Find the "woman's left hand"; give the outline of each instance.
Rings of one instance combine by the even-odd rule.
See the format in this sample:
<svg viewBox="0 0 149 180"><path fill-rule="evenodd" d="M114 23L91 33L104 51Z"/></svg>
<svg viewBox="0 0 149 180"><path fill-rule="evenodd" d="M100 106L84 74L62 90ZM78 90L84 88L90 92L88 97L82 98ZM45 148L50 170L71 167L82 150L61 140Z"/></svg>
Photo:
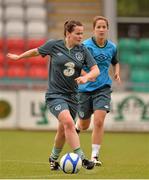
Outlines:
<svg viewBox="0 0 149 180"><path fill-rule="evenodd" d="M119 75L120 74L115 74L114 77L115 80L119 82L117 83L121 83L121 79Z"/></svg>
<svg viewBox="0 0 149 180"><path fill-rule="evenodd" d="M87 82L88 80L86 76L81 76L77 78L74 80L78 83L76 84L83 84Z"/></svg>

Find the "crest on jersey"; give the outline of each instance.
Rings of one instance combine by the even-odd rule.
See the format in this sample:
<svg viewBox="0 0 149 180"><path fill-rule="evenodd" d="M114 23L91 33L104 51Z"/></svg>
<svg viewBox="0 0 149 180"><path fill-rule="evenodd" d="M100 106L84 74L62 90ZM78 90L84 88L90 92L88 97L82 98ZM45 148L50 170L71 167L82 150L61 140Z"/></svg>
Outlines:
<svg viewBox="0 0 149 180"><path fill-rule="evenodd" d="M85 114L83 114L85 113L81 111L77 112L79 113L80 118L83 118Z"/></svg>
<svg viewBox="0 0 149 180"><path fill-rule="evenodd" d="M78 51L75 55L76 59L79 61L83 60L83 53L79 52Z"/></svg>
<svg viewBox="0 0 149 180"><path fill-rule="evenodd" d="M56 112L57 111L61 110L61 105L59 103L55 108Z"/></svg>

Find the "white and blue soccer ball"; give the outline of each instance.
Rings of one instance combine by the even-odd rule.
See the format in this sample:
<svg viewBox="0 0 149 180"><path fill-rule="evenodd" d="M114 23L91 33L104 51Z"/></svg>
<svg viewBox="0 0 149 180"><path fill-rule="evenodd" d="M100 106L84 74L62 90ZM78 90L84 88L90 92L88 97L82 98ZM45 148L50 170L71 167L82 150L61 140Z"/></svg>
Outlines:
<svg viewBox="0 0 149 180"><path fill-rule="evenodd" d="M74 153L66 153L65 156L64 154L60 160L60 166L64 173L71 174L73 174L78 173L82 166L82 161L78 154Z"/></svg>

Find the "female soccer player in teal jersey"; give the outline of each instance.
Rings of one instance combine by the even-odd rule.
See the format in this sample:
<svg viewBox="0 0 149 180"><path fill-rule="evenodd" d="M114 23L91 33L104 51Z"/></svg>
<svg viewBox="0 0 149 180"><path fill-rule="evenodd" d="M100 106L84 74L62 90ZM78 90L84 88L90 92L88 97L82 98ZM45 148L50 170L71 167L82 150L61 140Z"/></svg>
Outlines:
<svg viewBox="0 0 149 180"><path fill-rule="evenodd" d="M78 84L86 83L93 78L96 78L99 74L99 70L96 62L90 53L85 46L80 44L83 37L83 26L80 22L71 20L72 21L67 21L64 25L64 40L50 40L40 47L27 51L20 55L12 54L8 53L8 57L14 60L36 56L40 55L44 57L49 54L51 58L51 63L49 67L49 82L48 89L46 93L46 102L47 106L50 110L57 118L59 123L56 135L53 149L49 159L50 165L51 170L58 170L59 168L58 158L66 139L67 144L69 144L73 151L81 157L83 166L87 169L91 169L94 167L94 163L86 159L84 153L80 147L80 143L79 138L75 130L75 124L74 120L77 110L77 101L76 97L78 86ZM85 64L90 70L90 72L81 77L81 69Z"/></svg>
<svg viewBox="0 0 149 180"><path fill-rule="evenodd" d="M79 85L79 90L80 94L79 99L79 119L76 124L76 128L78 131L87 129L90 125L91 115L94 114L93 124L92 139L92 151L91 158L97 166L101 165L101 161L99 159L99 152L101 144L104 131L104 121L106 114L110 111L111 91L112 93L111 86L112 81L109 75L109 68L111 63L113 65L114 73L114 77L116 81L120 82L120 69L118 61L116 57L117 55L117 49L115 44L109 40L107 40L107 34L109 26L108 20L104 17L100 16L96 16L93 21L94 36L84 41L85 46L87 47L95 59L100 70L100 75L94 81L85 83L86 84ZM84 73L89 71L88 67L84 67Z"/></svg>

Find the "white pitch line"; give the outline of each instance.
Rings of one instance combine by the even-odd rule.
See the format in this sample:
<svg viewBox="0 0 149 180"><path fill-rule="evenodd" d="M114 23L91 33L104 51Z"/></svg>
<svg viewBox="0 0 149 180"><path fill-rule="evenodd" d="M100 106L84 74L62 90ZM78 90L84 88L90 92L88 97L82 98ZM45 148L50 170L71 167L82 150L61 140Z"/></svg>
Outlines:
<svg viewBox="0 0 149 180"><path fill-rule="evenodd" d="M31 161L17 160L1 160L2 163L2 161L5 162L10 162L23 163L36 164L48 164L48 162L44 162L36 161Z"/></svg>
<svg viewBox="0 0 149 180"><path fill-rule="evenodd" d="M38 176L20 176L19 174L19 178L24 179L39 179L48 178L52 179L52 177L55 178L55 177L59 177L60 179L56 178L56 180L61 180L61 177L65 176L63 175L67 176L68 175L68 177L73 176L77 176L77 174L72 174L74 175L70 174L49 174L50 175L46 175L40 176L42 175ZM15 179L15 175L14 177L11 177L11 179ZM73 180L75 180L74 178Z"/></svg>
<svg viewBox="0 0 149 180"><path fill-rule="evenodd" d="M20 176L19 174L19 179L37 179L50 178L51 180L50 176L51 178L51 175L47 175L39 176ZM17 177L13 176L15 177L11 177L11 179L15 179ZM58 176L57 174L56 176Z"/></svg>

